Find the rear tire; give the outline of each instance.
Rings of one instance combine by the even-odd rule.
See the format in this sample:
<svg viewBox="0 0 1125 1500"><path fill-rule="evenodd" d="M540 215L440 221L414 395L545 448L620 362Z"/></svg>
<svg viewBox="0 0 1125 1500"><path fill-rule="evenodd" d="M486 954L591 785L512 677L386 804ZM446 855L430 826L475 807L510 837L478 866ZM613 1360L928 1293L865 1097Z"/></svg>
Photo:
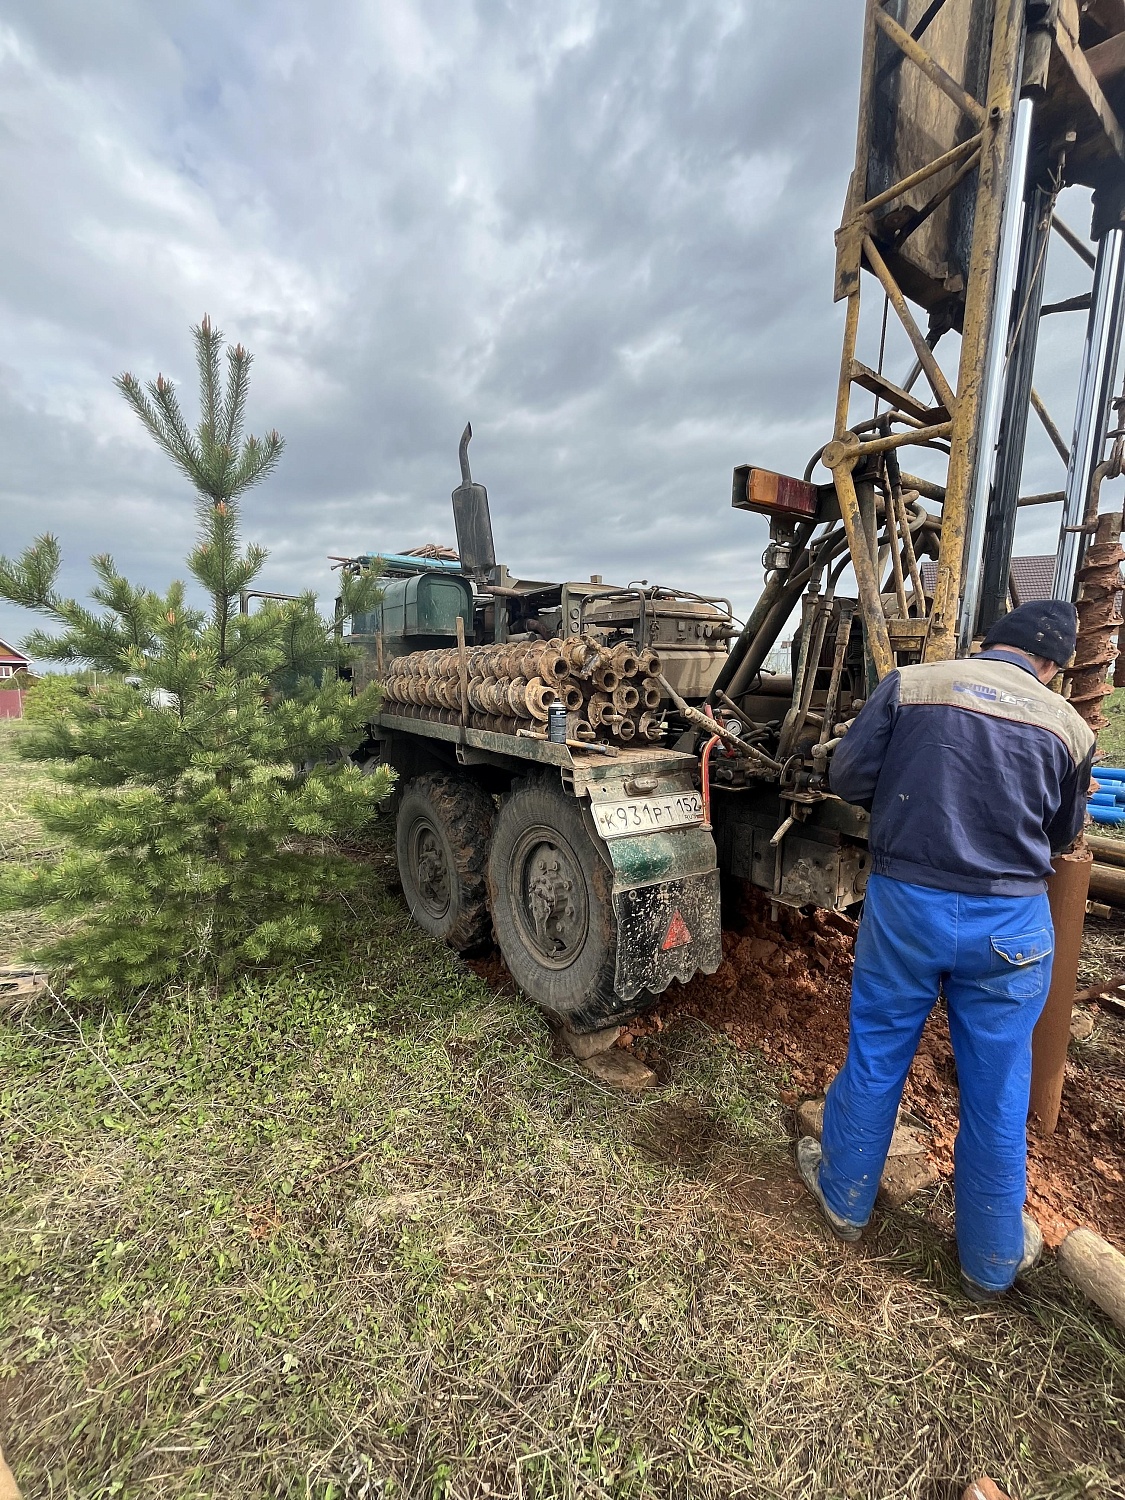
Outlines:
<svg viewBox="0 0 1125 1500"><path fill-rule="evenodd" d="M470 951L488 937L489 917L484 874L495 813L493 800L469 778L430 773L412 780L403 790L396 817L396 854L401 883L414 921L458 952Z"/></svg>
<svg viewBox="0 0 1125 1500"><path fill-rule="evenodd" d="M518 783L502 805L495 824L488 866L488 886L494 931L504 960L522 990L541 1007L562 1017L577 1031L601 1028L621 1008L613 991L617 952L617 925L612 902L612 877L594 845L575 799L541 781Z"/></svg>

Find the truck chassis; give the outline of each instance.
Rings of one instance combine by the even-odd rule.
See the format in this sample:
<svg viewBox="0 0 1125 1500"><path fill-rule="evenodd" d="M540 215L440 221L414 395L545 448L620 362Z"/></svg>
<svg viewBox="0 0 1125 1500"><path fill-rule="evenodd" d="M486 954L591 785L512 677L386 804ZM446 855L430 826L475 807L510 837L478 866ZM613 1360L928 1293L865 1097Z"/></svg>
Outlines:
<svg viewBox="0 0 1125 1500"><path fill-rule="evenodd" d="M771 847L782 808L775 788L712 792L707 819L700 788L700 762L696 754L658 747L622 746L611 756L548 741L381 712L372 725L372 755L398 770L396 846L403 887L415 921L435 936L466 953L486 941L490 921L505 962L525 994L580 1033L597 1030L648 1005L672 983L715 972L721 961L720 869L728 875L772 886L775 867L782 866L790 903L847 906L861 899L868 858L862 839L862 815L836 801L820 802L800 832Z"/></svg>

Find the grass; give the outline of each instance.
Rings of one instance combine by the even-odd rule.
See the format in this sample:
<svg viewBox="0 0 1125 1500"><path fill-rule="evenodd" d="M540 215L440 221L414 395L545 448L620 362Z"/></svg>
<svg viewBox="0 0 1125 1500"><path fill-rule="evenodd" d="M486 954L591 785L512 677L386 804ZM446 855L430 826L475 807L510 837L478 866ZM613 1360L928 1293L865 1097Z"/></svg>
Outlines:
<svg viewBox="0 0 1125 1500"><path fill-rule="evenodd" d="M1125 766L1125 689L1117 689L1103 701L1102 708L1108 722L1107 726L1098 733L1098 753L1105 764L1112 766ZM1097 836L1125 840L1125 824L1104 824L1095 822L1092 830Z"/></svg>
<svg viewBox="0 0 1125 1500"><path fill-rule="evenodd" d="M1125 1496L1124 1345L1107 1320L1071 1294L1050 1265L1003 1305L981 1309L961 1299L943 1202L886 1216L856 1253L824 1235L792 1173L782 1078L711 1032L686 1026L659 1037L662 1089L636 1103L603 1090L556 1051L543 1019L517 999L497 995L409 924L376 848L369 880L323 958L301 970L249 978L219 996L169 991L82 1013L59 995L0 1021L0 1432L29 1497L283 1497L287 1500L469 1497L894 1497L952 1500L976 1474L989 1473L1020 1498ZM13 857L32 857L32 829Z"/></svg>
<svg viewBox="0 0 1125 1500"><path fill-rule="evenodd" d="M36 793L50 792L55 784L44 766L18 759L17 747L28 726L20 720L0 720L0 860L25 862L43 858L47 852L42 827L29 810L28 801ZM31 944L43 940L48 930L36 913L22 912L11 914L0 912L0 960L23 943Z"/></svg>
<svg viewBox="0 0 1125 1500"><path fill-rule="evenodd" d="M1103 701L1103 711L1109 722L1107 727L1098 733L1098 750L1108 765L1125 765L1125 687L1116 690Z"/></svg>

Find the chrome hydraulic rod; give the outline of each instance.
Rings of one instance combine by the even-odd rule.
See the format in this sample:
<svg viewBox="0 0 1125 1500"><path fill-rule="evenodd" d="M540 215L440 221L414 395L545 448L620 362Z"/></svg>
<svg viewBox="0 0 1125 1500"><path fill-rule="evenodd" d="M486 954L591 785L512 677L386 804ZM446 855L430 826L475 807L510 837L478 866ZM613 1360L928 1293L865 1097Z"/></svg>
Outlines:
<svg viewBox="0 0 1125 1500"><path fill-rule="evenodd" d="M1065 486L1065 497L1052 589L1052 598L1072 600L1084 539L1080 532L1070 529L1082 526L1094 470L1101 458L1108 422L1109 404L1121 340L1122 313L1125 308L1125 230L1119 227L1109 229L1098 242L1091 302L1081 368L1072 442Z"/></svg>
<svg viewBox="0 0 1125 1500"><path fill-rule="evenodd" d="M1030 396L1043 296L1053 188L1040 184L1030 187L1024 213L1014 309L1015 322L1005 376L1003 407L997 446L994 478L989 500L979 603L975 629L982 634L1005 613L1030 410Z"/></svg>
<svg viewBox="0 0 1125 1500"><path fill-rule="evenodd" d="M1017 105L1001 226L999 252L988 341L982 378L980 434L970 495L963 592L958 627L957 643L959 654L967 654L973 639L980 600L988 505L1002 416L1007 350L1013 314L1013 299L1018 277L1019 252L1034 101L1024 97Z"/></svg>

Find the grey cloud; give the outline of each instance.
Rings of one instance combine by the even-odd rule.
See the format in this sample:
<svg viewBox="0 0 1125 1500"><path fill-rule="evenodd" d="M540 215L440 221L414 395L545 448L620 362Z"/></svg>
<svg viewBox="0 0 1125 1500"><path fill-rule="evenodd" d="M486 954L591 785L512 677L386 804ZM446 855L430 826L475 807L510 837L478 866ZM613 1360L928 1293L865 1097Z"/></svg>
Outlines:
<svg viewBox="0 0 1125 1500"><path fill-rule="evenodd" d="M795 472L829 432L839 354L840 314L831 301L833 240L854 149L861 0L817 0L800 8L761 0L515 3L492 0L369 0L314 8L293 0L171 0L161 7L121 0L78 11L63 0L9 0L0 33L0 171L8 201L0 223L1 548L10 551L47 526L61 533L72 590L86 583L85 556L108 547L132 576L161 586L177 572L191 532L191 495L135 428L110 383L121 368L193 382L188 327L204 310L257 354L251 425L281 428L288 448L278 474L246 502L246 531L271 547L266 587L332 589L326 553L450 538L457 440L466 417L474 421L473 471L489 486L500 554L519 573L656 579L729 594L746 610L759 584L764 523L729 510L730 467L749 458ZM0 607L0 634L22 634L28 623Z"/></svg>

